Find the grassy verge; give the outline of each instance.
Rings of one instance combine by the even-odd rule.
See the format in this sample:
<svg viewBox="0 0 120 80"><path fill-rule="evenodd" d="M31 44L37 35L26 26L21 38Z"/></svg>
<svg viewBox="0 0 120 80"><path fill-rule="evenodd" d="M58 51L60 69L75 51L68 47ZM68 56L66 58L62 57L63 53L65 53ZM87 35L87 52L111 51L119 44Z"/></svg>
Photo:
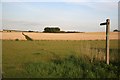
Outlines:
<svg viewBox="0 0 120 80"><path fill-rule="evenodd" d="M2 56L3 60L3 77L8 78L46 78L50 77L55 78L64 78L62 77L71 78L120 78L120 73L119 75L120 67L119 69L120 61L119 57L120 55L119 50L120 50L118 46L118 41L116 40L110 41L110 65L106 65L105 62L105 41L102 40L98 41L99 40L93 41L50 41L52 40L48 41L40 40L42 41L3 41L2 47L3 45L3 52Z"/></svg>

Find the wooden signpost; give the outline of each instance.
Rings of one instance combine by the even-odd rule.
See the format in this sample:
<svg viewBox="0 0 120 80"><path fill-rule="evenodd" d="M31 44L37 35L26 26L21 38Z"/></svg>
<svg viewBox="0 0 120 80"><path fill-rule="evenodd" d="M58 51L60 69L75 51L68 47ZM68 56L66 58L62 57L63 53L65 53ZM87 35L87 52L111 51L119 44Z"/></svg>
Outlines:
<svg viewBox="0 0 120 80"><path fill-rule="evenodd" d="M100 25L106 25L106 62L109 66L109 40L110 28L110 19L107 19L105 23L101 23Z"/></svg>

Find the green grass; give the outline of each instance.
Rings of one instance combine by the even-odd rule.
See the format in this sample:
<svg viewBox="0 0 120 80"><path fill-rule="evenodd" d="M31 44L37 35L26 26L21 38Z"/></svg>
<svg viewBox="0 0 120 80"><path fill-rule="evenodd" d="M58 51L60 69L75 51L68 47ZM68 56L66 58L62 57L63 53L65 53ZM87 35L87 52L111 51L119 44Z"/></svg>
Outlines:
<svg viewBox="0 0 120 80"><path fill-rule="evenodd" d="M120 58L119 60L120 53L117 51L120 51L120 50L118 47L118 42L119 41L115 40L110 41L110 65L106 65L105 60L105 41L102 40L98 41L100 40L90 41L92 40L87 41L81 40L83 41L54 41L50 40L30 41L12 41L4 40L2 43L2 47L3 51L2 58L3 64L2 62L3 70L3 77L8 78L53 78L70 78L104 78L102 77L109 78L120 78L120 74L117 72L120 71L119 65L120 63Z"/></svg>

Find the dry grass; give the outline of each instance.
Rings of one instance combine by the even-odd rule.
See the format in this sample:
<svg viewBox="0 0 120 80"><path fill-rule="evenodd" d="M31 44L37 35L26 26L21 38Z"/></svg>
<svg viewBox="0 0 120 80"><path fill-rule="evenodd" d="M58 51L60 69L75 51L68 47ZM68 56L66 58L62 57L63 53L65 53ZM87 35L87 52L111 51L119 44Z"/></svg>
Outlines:
<svg viewBox="0 0 120 80"><path fill-rule="evenodd" d="M79 33L37 33L31 32L33 33L25 32L24 33L24 34L30 37L34 40L105 40L106 36L105 38L105 32L93 32ZM23 37L22 32L4 32L0 32L0 35L2 33L2 37L0 37L0 39L7 40L13 40L17 39L22 40L26 40L24 36ZM116 39L120 39L118 36L119 33L117 32L111 32L110 35L110 39L113 39L111 40Z"/></svg>

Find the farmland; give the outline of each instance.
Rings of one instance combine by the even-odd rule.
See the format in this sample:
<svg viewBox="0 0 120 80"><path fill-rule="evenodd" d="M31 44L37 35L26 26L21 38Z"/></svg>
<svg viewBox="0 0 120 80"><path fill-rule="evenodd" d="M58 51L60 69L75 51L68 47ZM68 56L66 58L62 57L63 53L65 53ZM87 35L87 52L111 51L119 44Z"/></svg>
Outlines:
<svg viewBox="0 0 120 80"><path fill-rule="evenodd" d="M24 34L28 36L34 40L105 40L106 38L105 34L107 33L103 32L92 32L78 33L42 33L28 32L24 32ZM26 40L24 36L23 37L22 32L0 32L1 35L2 33L2 37L1 36L0 39L2 38L3 41L4 40L13 40L17 39L22 40ZM110 39L113 40L120 39L120 37L117 36L120 34L120 32L110 32Z"/></svg>
<svg viewBox="0 0 120 80"><path fill-rule="evenodd" d="M78 0L59 0L53 1L48 0L44 1L36 0L1 0L0 6L1 14L0 40L0 47L1 45L0 52L0 73L0 78L7 80L11 79L12 80L19 80L26 79L24 80L39 79L61 79L65 80L74 79L76 80L89 78L98 79L108 79L106 78L113 79L120 79L120 42L119 44L120 38L120 29L117 27L120 27L119 21L120 11L120 6L118 0Z"/></svg>
<svg viewBox="0 0 120 80"><path fill-rule="evenodd" d="M3 40L2 43L2 59L3 77L6 78L120 78L120 66L119 68L120 62L120 57L119 59L120 54L119 52L120 50L118 46L118 40L111 40L110 43L110 65L106 65L105 60L105 40L37 40L33 41L21 40Z"/></svg>

